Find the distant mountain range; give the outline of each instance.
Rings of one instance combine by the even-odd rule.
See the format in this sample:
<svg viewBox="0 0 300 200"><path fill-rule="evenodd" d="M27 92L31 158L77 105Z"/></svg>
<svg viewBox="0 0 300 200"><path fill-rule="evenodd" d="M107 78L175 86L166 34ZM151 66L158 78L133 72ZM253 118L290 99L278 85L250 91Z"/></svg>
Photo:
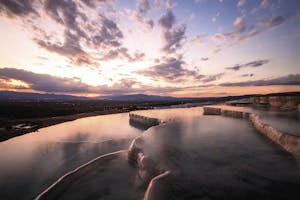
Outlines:
<svg viewBox="0 0 300 200"><path fill-rule="evenodd" d="M46 93L45 94L41 93L16 92L12 91L0 91L0 101L63 101L86 100L95 100L118 101L199 101L199 100L203 101L218 100L231 100L245 98L253 96L300 96L300 92L277 93L262 95L248 95L236 96L218 97L196 98L179 98L167 96L147 95L143 94L121 95L102 96L96 97L87 97L79 96L65 95Z"/></svg>
<svg viewBox="0 0 300 200"><path fill-rule="evenodd" d="M108 96L102 97L102 99L118 101L175 101L180 99L178 98L166 96L147 95L143 94L133 94L131 95L118 95Z"/></svg>
<svg viewBox="0 0 300 200"><path fill-rule="evenodd" d="M86 97L81 97L69 95L50 94L48 93L44 94L40 93L19 92L9 91L0 91L0 101L10 100L12 101L31 100L29 101L48 100L86 100L90 99Z"/></svg>
<svg viewBox="0 0 300 200"><path fill-rule="evenodd" d="M175 101L179 99L174 97L163 96L147 95L143 94L123 95L102 96L96 97L84 97L80 96L64 95L45 93L47 94L37 93L20 92L8 91L0 91L0 101L42 101L58 101L85 100L101 100L122 101Z"/></svg>

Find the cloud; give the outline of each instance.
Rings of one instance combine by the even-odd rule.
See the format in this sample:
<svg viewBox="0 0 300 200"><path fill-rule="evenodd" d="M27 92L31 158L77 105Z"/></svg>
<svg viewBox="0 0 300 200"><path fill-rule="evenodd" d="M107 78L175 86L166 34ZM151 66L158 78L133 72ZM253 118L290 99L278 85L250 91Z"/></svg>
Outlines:
<svg viewBox="0 0 300 200"><path fill-rule="evenodd" d="M154 21L151 19L147 18L147 14L151 8L151 6L149 0L138 0L136 1L137 7L137 11L133 11L129 9L126 9L130 16L129 17L147 28L148 29L153 29L154 25Z"/></svg>
<svg viewBox="0 0 300 200"><path fill-rule="evenodd" d="M261 0L260 6L265 8L269 6L270 4L268 0Z"/></svg>
<svg viewBox="0 0 300 200"><path fill-rule="evenodd" d="M208 61L210 59L207 57L203 57L199 60L204 61Z"/></svg>
<svg viewBox="0 0 300 200"><path fill-rule="evenodd" d="M117 58L120 59L124 59L130 61L130 62L141 61L144 59L145 55L143 52L140 52L136 51L133 55L133 56L129 53L127 48L123 47L120 47L122 48L114 49L109 51L104 55L102 56L101 60L106 61L112 60Z"/></svg>
<svg viewBox="0 0 300 200"><path fill-rule="evenodd" d="M30 89L35 91L53 93L83 94L88 94L86 93L95 94L116 94L136 92L143 92L147 88L150 90L155 90L155 88L143 85L135 80L131 78L122 79L117 82L111 86L103 85L93 86L82 82L80 78L72 77L74 78L65 78L53 76L46 74L40 74L25 70L21 69L11 68L0 68L0 87L11 89ZM29 86L27 87L20 85L14 85L10 84L10 80L17 80L25 83ZM141 89L136 89L132 87L134 85L139 85Z"/></svg>
<svg viewBox="0 0 300 200"><path fill-rule="evenodd" d="M13 17L15 16L13 15L24 16L34 13L36 14L36 11L34 10L33 5L35 1L33 0L1 0L0 3L0 10L3 9L7 12L8 16Z"/></svg>
<svg viewBox="0 0 300 200"><path fill-rule="evenodd" d="M204 44L204 41L207 36L207 34L200 34L195 36L190 40L190 44L191 43L195 45L200 45Z"/></svg>
<svg viewBox="0 0 300 200"><path fill-rule="evenodd" d="M83 19L87 19L86 15L79 11L78 5L77 5L75 1L48 0L45 0L44 4L44 8L47 14L54 20L58 23L59 23L65 26L66 28L76 32L77 35L82 37L86 37L86 34L82 29L79 24L76 20L79 17Z"/></svg>
<svg viewBox="0 0 300 200"><path fill-rule="evenodd" d="M163 3L163 0L155 0L154 3L155 7L158 9L160 9Z"/></svg>
<svg viewBox="0 0 300 200"><path fill-rule="evenodd" d="M219 74L209 75L202 75L201 80L203 83L213 82L214 81L218 80L224 76L226 74L224 73L217 73Z"/></svg>
<svg viewBox="0 0 300 200"><path fill-rule="evenodd" d="M196 5L197 4L201 4L205 2L207 0L195 0Z"/></svg>
<svg viewBox="0 0 300 200"><path fill-rule="evenodd" d="M173 53L175 52L182 47L182 41L185 37L186 28L186 24L185 23L175 26L176 19L174 14L172 10L172 5L169 5L166 12L160 17L159 22L158 22L161 28L161 32L164 43L162 50L167 53Z"/></svg>
<svg viewBox="0 0 300 200"><path fill-rule="evenodd" d="M249 86L261 86L280 85L300 85L300 74L290 74L290 75L278 77L278 78L269 79L265 79L252 81L239 82L231 83L225 83L219 85L221 86L242 86L240 87Z"/></svg>
<svg viewBox="0 0 300 200"><path fill-rule="evenodd" d="M224 35L224 34L221 33L217 33L212 36L212 40L217 43L220 42L224 41L226 39Z"/></svg>
<svg viewBox="0 0 300 200"><path fill-rule="evenodd" d="M91 7L95 7L97 2L105 2L109 0L81 0L81 2L82 2L88 6Z"/></svg>
<svg viewBox="0 0 300 200"><path fill-rule="evenodd" d="M186 63L180 58L170 57L163 59L162 63L152 66L147 69L140 71L138 71L138 74L150 77L154 79L165 80L163 81L171 82L182 81L186 79L186 78L199 79L198 75L196 71L189 70L184 68L183 65Z"/></svg>
<svg viewBox="0 0 300 200"><path fill-rule="evenodd" d="M236 18L234 22L234 26L240 31L241 31L241 32L245 30L245 17L244 16L240 16Z"/></svg>
<svg viewBox="0 0 300 200"><path fill-rule="evenodd" d="M73 93L85 93L91 91L91 86L88 85L82 82L81 81L80 79L76 78L62 78L49 75L45 74L39 74L24 70L20 69L10 68L1 68L0 71L0 79L4 80L13 79L21 81L26 83L31 87L29 88L37 91L50 92Z"/></svg>
<svg viewBox="0 0 300 200"><path fill-rule="evenodd" d="M182 27L178 27L170 29L164 32L163 36L165 43L164 48L163 46L162 50L169 53L177 52L175 51L179 49L182 47L182 41L185 37L186 26L184 25L180 26Z"/></svg>
<svg viewBox="0 0 300 200"><path fill-rule="evenodd" d="M97 27L90 27L89 33L96 33L96 34L92 36L92 40L93 44L97 46L101 46L103 48L120 47L121 45L121 41L119 41L123 38L123 34L122 32L118 27L116 23L112 20L111 20L104 16L100 16L102 17L98 20L102 23L98 24L101 28Z"/></svg>
<svg viewBox="0 0 300 200"><path fill-rule="evenodd" d="M99 66L99 62L102 58L124 49L122 41L124 37L122 32L116 23L117 17L116 13L107 9L114 1L100 0L45 0L41 1L33 0L32 1L26 0L22 1L14 0L5 0L0 2L0 9L6 10L7 16L19 17L20 20L33 35L33 40L42 48L48 51L66 57L72 63L78 65L88 65ZM120 59L128 58L128 62L134 61L138 58L135 54L131 55L127 52L128 56L121 53L117 53L123 57ZM153 21L143 18L139 18L140 22L151 28L154 24ZM29 17L29 13L36 13L38 17ZM147 8L146 4L139 4L144 10ZM50 25L45 27L45 21ZM98 9L105 10L105 12L100 12ZM54 30L49 32L48 27ZM119 59L119 57L114 57L114 59Z"/></svg>
<svg viewBox="0 0 300 200"><path fill-rule="evenodd" d="M264 65L268 63L270 61L266 59L262 60L258 60L250 62L243 64L238 64L232 67L226 67L226 69L231 70L238 71L242 68L251 67L259 67Z"/></svg>
<svg viewBox="0 0 300 200"><path fill-rule="evenodd" d="M211 20L212 22L216 22L219 17L220 17L221 13L219 12L218 12L214 15L216 16L213 16Z"/></svg>
<svg viewBox="0 0 300 200"><path fill-rule="evenodd" d="M73 44L75 42L76 49L83 51L79 42L81 39L83 40L92 42L93 45L97 46L101 45L102 48L119 47L121 44L120 40L123 38L123 34L114 21L101 14L100 13L96 23L88 18L79 8L79 4L74 1L68 0L70 1L52 0L46 0L45 3L44 8L46 12L52 19L61 24L65 26L64 34L65 36L65 42L64 46L69 47L68 43L71 35ZM87 1L86 4L90 5L94 4L94 1ZM83 24L87 24L88 30ZM58 49L57 53L62 52ZM80 23L81 19L84 23Z"/></svg>
<svg viewBox="0 0 300 200"><path fill-rule="evenodd" d="M79 21L71 22L66 28L64 32L64 42L52 42L53 39L48 37L36 39L37 43L42 47L51 52L54 52L70 59L74 63L78 65L87 64L92 65L96 65L99 60L125 59L130 62L138 61L142 56L135 53L134 55L130 55L127 48L122 45L123 34L116 23L116 22L110 19L102 14L98 14L97 20L90 20L80 23ZM86 18L84 14L77 10L76 4L70 4L75 6L73 9L67 9L66 13L62 16L71 16L75 18L79 16L82 20ZM52 18L59 21L56 14L61 8L55 4L49 7ZM97 50L97 55L94 56L90 53L86 52L87 47L92 47L93 50ZM69 21L64 19L63 21ZM152 22L146 22L150 24Z"/></svg>
<svg viewBox="0 0 300 200"><path fill-rule="evenodd" d="M143 25L147 28L149 29L153 29L154 25L154 24L153 20L149 19L148 19L141 14L142 13L134 12L131 17L133 18L131 19L133 19L139 23Z"/></svg>
<svg viewBox="0 0 300 200"><path fill-rule="evenodd" d="M92 64L91 58L81 47L78 41L78 36L74 35L67 31L65 34L65 40L63 44L59 44L39 39L36 39L37 44L51 52L55 52L56 53L64 56L67 57L75 64L81 65L82 64Z"/></svg>
<svg viewBox="0 0 300 200"><path fill-rule="evenodd" d="M218 80L226 74L224 73L220 73L211 75L207 75L199 74L197 68L193 70L186 69L185 67L186 63L181 59L183 58L179 56L178 58L172 57L162 58L160 63L143 70L136 72L140 75L141 75L153 78L155 80L161 80L165 81L169 83L186 82L191 82L195 81L205 83L212 82Z"/></svg>
<svg viewBox="0 0 300 200"><path fill-rule="evenodd" d="M175 5L170 1L172 0L166 0L166 6L167 10L172 10Z"/></svg>
<svg viewBox="0 0 300 200"><path fill-rule="evenodd" d="M174 15L172 10L167 10L167 12L162 15L159 20L159 24L160 24L162 28L167 29L168 29L172 28L175 23L175 15Z"/></svg>
<svg viewBox="0 0 300 200"><path fill-rule="evenodd" d="M150 4L148 0L137 0L137 7L139 12L142 13L147 13L150 9L151 8Z"/></svg>
<svg viewBox="0 0 300 200"><path fill-rule="evenodd" d="M297 14L290 14L285 16L277 15L279 16L270 17L270 19L265 21L261 21L254 24L247 24L246 21L246 16L242 15L243 16L239 16L233 21L234 30L224 33L219 32L214 34L211 38L215 43L215 53L219 52L224 49L231 47L238 44L243 41L247 40L256 36L263 32L264 32L274 27L276 27L297 16Z"/></svg>
<svg viewBox="0 0 300 200"><path fill-rule="evenodd" d="M133 57L131 57L131 59L128 59L133 62L138 61L142 61L145 57L146 56L145 53L137 51L135 52Z"/></svg>
<svg viewBox="0 0 300 200"><path fill-rule="evenodd" d="M260 60L254 61L244 64L246 67L258 67L268 63L270 61L268 60L264 59L266 60Z"/></svg>
<svg viewBox="0 0 300 200"><path fill-rule="evenodd" d="M244 6L246 4L246 0L239 0L237 4L238 7Z"/></svg>
<svg viewBox="0 0 300 200"><path fill-rule="evenodd" d="M270 19L272 20L269 21L265 21L267 22L262 23L264 27L269 28L271 28L279 25L283 23L291 17L285 16L287 17L281 16L276 16Z"/></svg>
<svg viewBox="0 0 300 200"><path fill-rule="evenodd" d="M242 74L241 77L253 77L255 75L252 73L250 74Z"/></svg>
<svg viewBox="0 0 300 200"><path fill-rule="evenodd" d="M180 87L156 87L142 84L133 78L124 78L115 83L111 86L103 85L93 86L82 82L80 78L72 77L74 78L65 78L53 76L46 74L40 74L21 69L11 68L0 68L0 88L12 89L19 90L24 90L28 89L40 92L54 93L75 94L91 94L102 95L123 94L144 93L148 92L161 93L170 92L180 90ZM21 85L11 84L11 80L17 80L27 84L28 85Z"/></svg>

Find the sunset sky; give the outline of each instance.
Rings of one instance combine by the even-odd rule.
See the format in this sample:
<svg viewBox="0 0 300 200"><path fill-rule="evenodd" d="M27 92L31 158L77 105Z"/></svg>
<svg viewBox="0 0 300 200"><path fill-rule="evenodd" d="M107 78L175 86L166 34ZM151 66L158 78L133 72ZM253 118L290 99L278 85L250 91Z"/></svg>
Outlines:
<svg viewBox="0 0 300 200"><path fill-rule="evenodd" d="M96 96L139 93L170 96L200 97L295 91L300 91L300 0L133 0L0 0L0 89L4 90Z"/></svg>

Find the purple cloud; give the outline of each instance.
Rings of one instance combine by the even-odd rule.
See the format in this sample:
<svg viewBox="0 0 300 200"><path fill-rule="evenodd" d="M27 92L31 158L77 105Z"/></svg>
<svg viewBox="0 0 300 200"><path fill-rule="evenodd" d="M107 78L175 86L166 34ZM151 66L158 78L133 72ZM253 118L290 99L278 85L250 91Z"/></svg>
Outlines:
<svg viewBox="0 0 300 200"><path fill-rule="evenodd" d="M176 21L175 15L174 15L172 10L172 6L169 6L166 13L165 13L161 16L159 20L159 24L161 28L161 31L164 42L165 43L162 49L163 51L168 53L172 53L176 52L176 50L181 48L182 46L182 41L185 37L186 28L186 24L182 24L178 26L174 26Z"/></svg>
<svg viewBox="0 0 300 200"><path fill-rule="evenodd" d="M264 59L266 60L258 60L250 62L243 64L238 64L232 67L226 67L226 69L231 70L238 71L242 68L251 67L259 67L264 65L268 63L270 61L268 60Z"/></svg>
<svg viewBox="0 0 300 200"><path fill-rule="evenodd" d="M290 75L278 77L278 78L269 79L265 79L250 81L241 82L229 83L225 83L219 85L221 86L242 86L240 87L249 86L261 86L280 85L300 85L300 74L290 74Z"/></svg>

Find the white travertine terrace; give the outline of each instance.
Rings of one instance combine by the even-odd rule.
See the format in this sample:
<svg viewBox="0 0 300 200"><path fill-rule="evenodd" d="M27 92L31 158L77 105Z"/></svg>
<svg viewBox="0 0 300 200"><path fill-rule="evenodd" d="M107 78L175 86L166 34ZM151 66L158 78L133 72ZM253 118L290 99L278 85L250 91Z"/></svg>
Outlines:
<svg viewBox="0 0 300 200"><path fill-rule="evenodd" d="M159 192L161 184L163 184L162 181L167 178L171 175L171 171L168 170L164 172L153 178L150 182L144 196L144 200L156 200L161 199L163 198L159 196L160 192Z"/></svg>
<svg viewBox="0 0 300 200"><path fill-rule="evenodd" d="M300 97L298 96L269 96L271 97L266 96L263 96L259 97L252 97L250 98L250 102L254 104L269 105L270 107L286 109L293 109L297 107L300 102Z"/></svg>
<svg viewBox="0 0 300 200"><path fill-rule="evenodd" d="M171 170L159 169L156 163L150 157L146 156L143 152L142 147L144 143L144 137L147 132L144 132L142 135L134 139L131 144L128 150L128 162L133 165L137 165L137 172L140 179L144 182L149 182L147 189L144 196L144 200L151 200L162 199L155 196L160 193L158 191L160 189L159 186L160 181L171 175ZM148 119L155 119L154 121L159 123L158 125L162 123L162 121L158 119L154 118L150 118L142 116L135 114L131 114L130 120L131 119L133 115L133 119L142 119L144 120L138 122L146 123L147 126L148 124Z"/></svg>
<svg viewBox="0 0 300 200"><path fill-rule="evenodd" d="M138 169L138 175L142 181L147 182L151 180L151 179L159 174L163 171L166 171L163 169L158 169L156 163L149 157L145 155L142 149L143 147L145 134L148 132L144 132L143 134L133 140L128 150L128 162L133 165L136 165Z"/></svg>
<svg viewBox="0 0 300 200"><path fill-rule="evenodd" d="M300 157L300 137L295 136L284 133L263 122L260 120L258 115L246 112L230 110L222 109L223 108L208 107L204 107L204 115L219 115L237 118L246 119L250 120L257 131L258 131L267 137L287 151L298 157Z"/></svg>
<svg viewBox="0 0 300 200"><path fill-rule="evenodd" d="M162 121L156 118L153 118L140 115L132 113L129 113L129 116L130 120L134 122L142 125L148 127L159 125L161 122Z"/></svg>
<svg viewBox="0 0 300 200"><path fill-rule="evenodd" d="M253 97L236 100L228 101L225 103L228 105L245 105L250 104L258 106L268 106L268 107L280 109L285 110L292 110L298 107L299 109L300 101L300 96L257 96Z"/></svg>

